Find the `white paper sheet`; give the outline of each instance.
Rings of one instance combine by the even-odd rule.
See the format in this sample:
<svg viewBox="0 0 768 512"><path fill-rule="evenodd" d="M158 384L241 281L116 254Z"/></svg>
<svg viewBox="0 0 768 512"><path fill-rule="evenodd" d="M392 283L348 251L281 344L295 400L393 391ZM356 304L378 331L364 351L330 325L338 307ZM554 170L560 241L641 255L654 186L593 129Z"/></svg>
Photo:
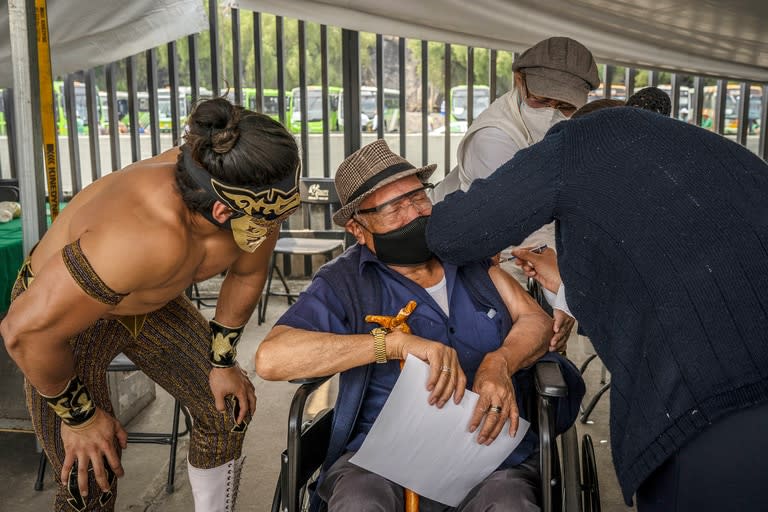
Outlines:
<svg viewBox="0 0 768 512"><path fill-rule="evenodd" d="M476 440L480 427L473 434L468 431L469 423L479 396L468 389L458 406L450 399L441 410L428 404L429 393L426 389L430 366L410 354L393 390L360 449L349 461L412 490L420 495L453 507L459 505L469 491L496 469L520 443L529 427L529 423L521 418L515 438L509 436L509 421L491 446L479 445Z"/></svg>

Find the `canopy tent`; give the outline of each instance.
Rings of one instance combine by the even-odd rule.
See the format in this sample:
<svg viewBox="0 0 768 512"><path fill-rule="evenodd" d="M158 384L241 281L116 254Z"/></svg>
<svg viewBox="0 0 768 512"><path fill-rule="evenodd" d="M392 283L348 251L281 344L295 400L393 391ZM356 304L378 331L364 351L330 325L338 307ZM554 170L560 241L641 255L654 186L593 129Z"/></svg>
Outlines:
<svg viewBox="0 0 768 512"><path fill-rule="evenodd" d="M200 0L101 0L97 2L86 0L48 0L48 10L52 65L55 76L112 62L182 37L208 28L207 17ZM0 69L7 71L0 73L0 87L12 87L11 60L8 11L8 3L4 1L0 5Z"/></svg>
<svg viewBox="0 0 768 512"><path fill-rule="evenodd" d="M233 6L362 31L482 47L520 51L545 38L556 35L572 37L591 49L598 61L640 68L660 69L768 83L768 0L550 0L543 2L536 0L361 0L240 0L229 2Z"/></svg>

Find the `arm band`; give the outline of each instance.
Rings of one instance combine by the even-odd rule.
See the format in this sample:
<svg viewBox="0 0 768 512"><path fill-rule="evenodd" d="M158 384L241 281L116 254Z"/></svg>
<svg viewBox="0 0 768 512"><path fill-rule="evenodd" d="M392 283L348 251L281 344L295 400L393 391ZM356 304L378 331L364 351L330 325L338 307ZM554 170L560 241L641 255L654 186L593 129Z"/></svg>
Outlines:
<svg viewBox="0 0 768 512"><path fill-rule="evenodd" d="M214 367L223 368L228 368L236 365L236 346L239 341L245 326L233 328L225 326L213 320L209 322L211 329L211 344L209 354L209 360Z"/></svg>
<svg viewBox="0 0 768 512"><path fill-rule="evenodd" d="M92 267L82 250L79 239L63 247L61 252L63 261L70 274L82 290L91 297L101 303L112 306L116 305L128 294L121 294L116 292L104 283Z"/></svg>
<svg viewBox="0 0 768 512"><path fill-rule="evenodd" d="M69 426L74 428L87 426L96 413L96 407L87 389L76 374L69 382L62 392L54 396L48 396L40 394L57 415L61 418L63 422Z"/></svg>

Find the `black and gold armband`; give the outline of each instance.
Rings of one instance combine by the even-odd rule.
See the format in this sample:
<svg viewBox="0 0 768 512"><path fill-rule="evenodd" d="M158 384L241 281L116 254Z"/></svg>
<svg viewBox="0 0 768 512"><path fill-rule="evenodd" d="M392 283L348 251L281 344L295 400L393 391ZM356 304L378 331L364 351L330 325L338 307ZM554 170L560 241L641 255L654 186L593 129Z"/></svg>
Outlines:
<svg viewBox="0 0 768 512"><path fill-rule="evenodd" d="M209 360L214 367L223 368L228 368L236 365L236 346L240 339L245 326L235 327L227 327L213 320L209 322L211 329L211 344L209 354Z"/></svg>
<svg viewBox="0 0 768 512"><path fill-rule="evenodd" d="M60 393L54 396L41 395L52 409L62 420L67 425L74 428L87 426L95 415L96 411L96 407L84 383L80 380L78 376L74 376L69 382L64 390Z"/></svg>

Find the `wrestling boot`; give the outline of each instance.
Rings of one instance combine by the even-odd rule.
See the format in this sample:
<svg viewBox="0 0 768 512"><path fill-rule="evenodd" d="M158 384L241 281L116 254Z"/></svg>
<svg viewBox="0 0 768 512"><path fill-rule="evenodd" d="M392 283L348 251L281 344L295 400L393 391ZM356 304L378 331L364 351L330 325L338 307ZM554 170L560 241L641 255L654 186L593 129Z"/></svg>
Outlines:
<svg viewBox="0 0 768 512"><path fill-rule="evenodd" d="M240 477L245 458L245 455L212 469L200 469L193 467L188 461L188 474L194 500L195 512L234 512L239 486Z"/></svg>

